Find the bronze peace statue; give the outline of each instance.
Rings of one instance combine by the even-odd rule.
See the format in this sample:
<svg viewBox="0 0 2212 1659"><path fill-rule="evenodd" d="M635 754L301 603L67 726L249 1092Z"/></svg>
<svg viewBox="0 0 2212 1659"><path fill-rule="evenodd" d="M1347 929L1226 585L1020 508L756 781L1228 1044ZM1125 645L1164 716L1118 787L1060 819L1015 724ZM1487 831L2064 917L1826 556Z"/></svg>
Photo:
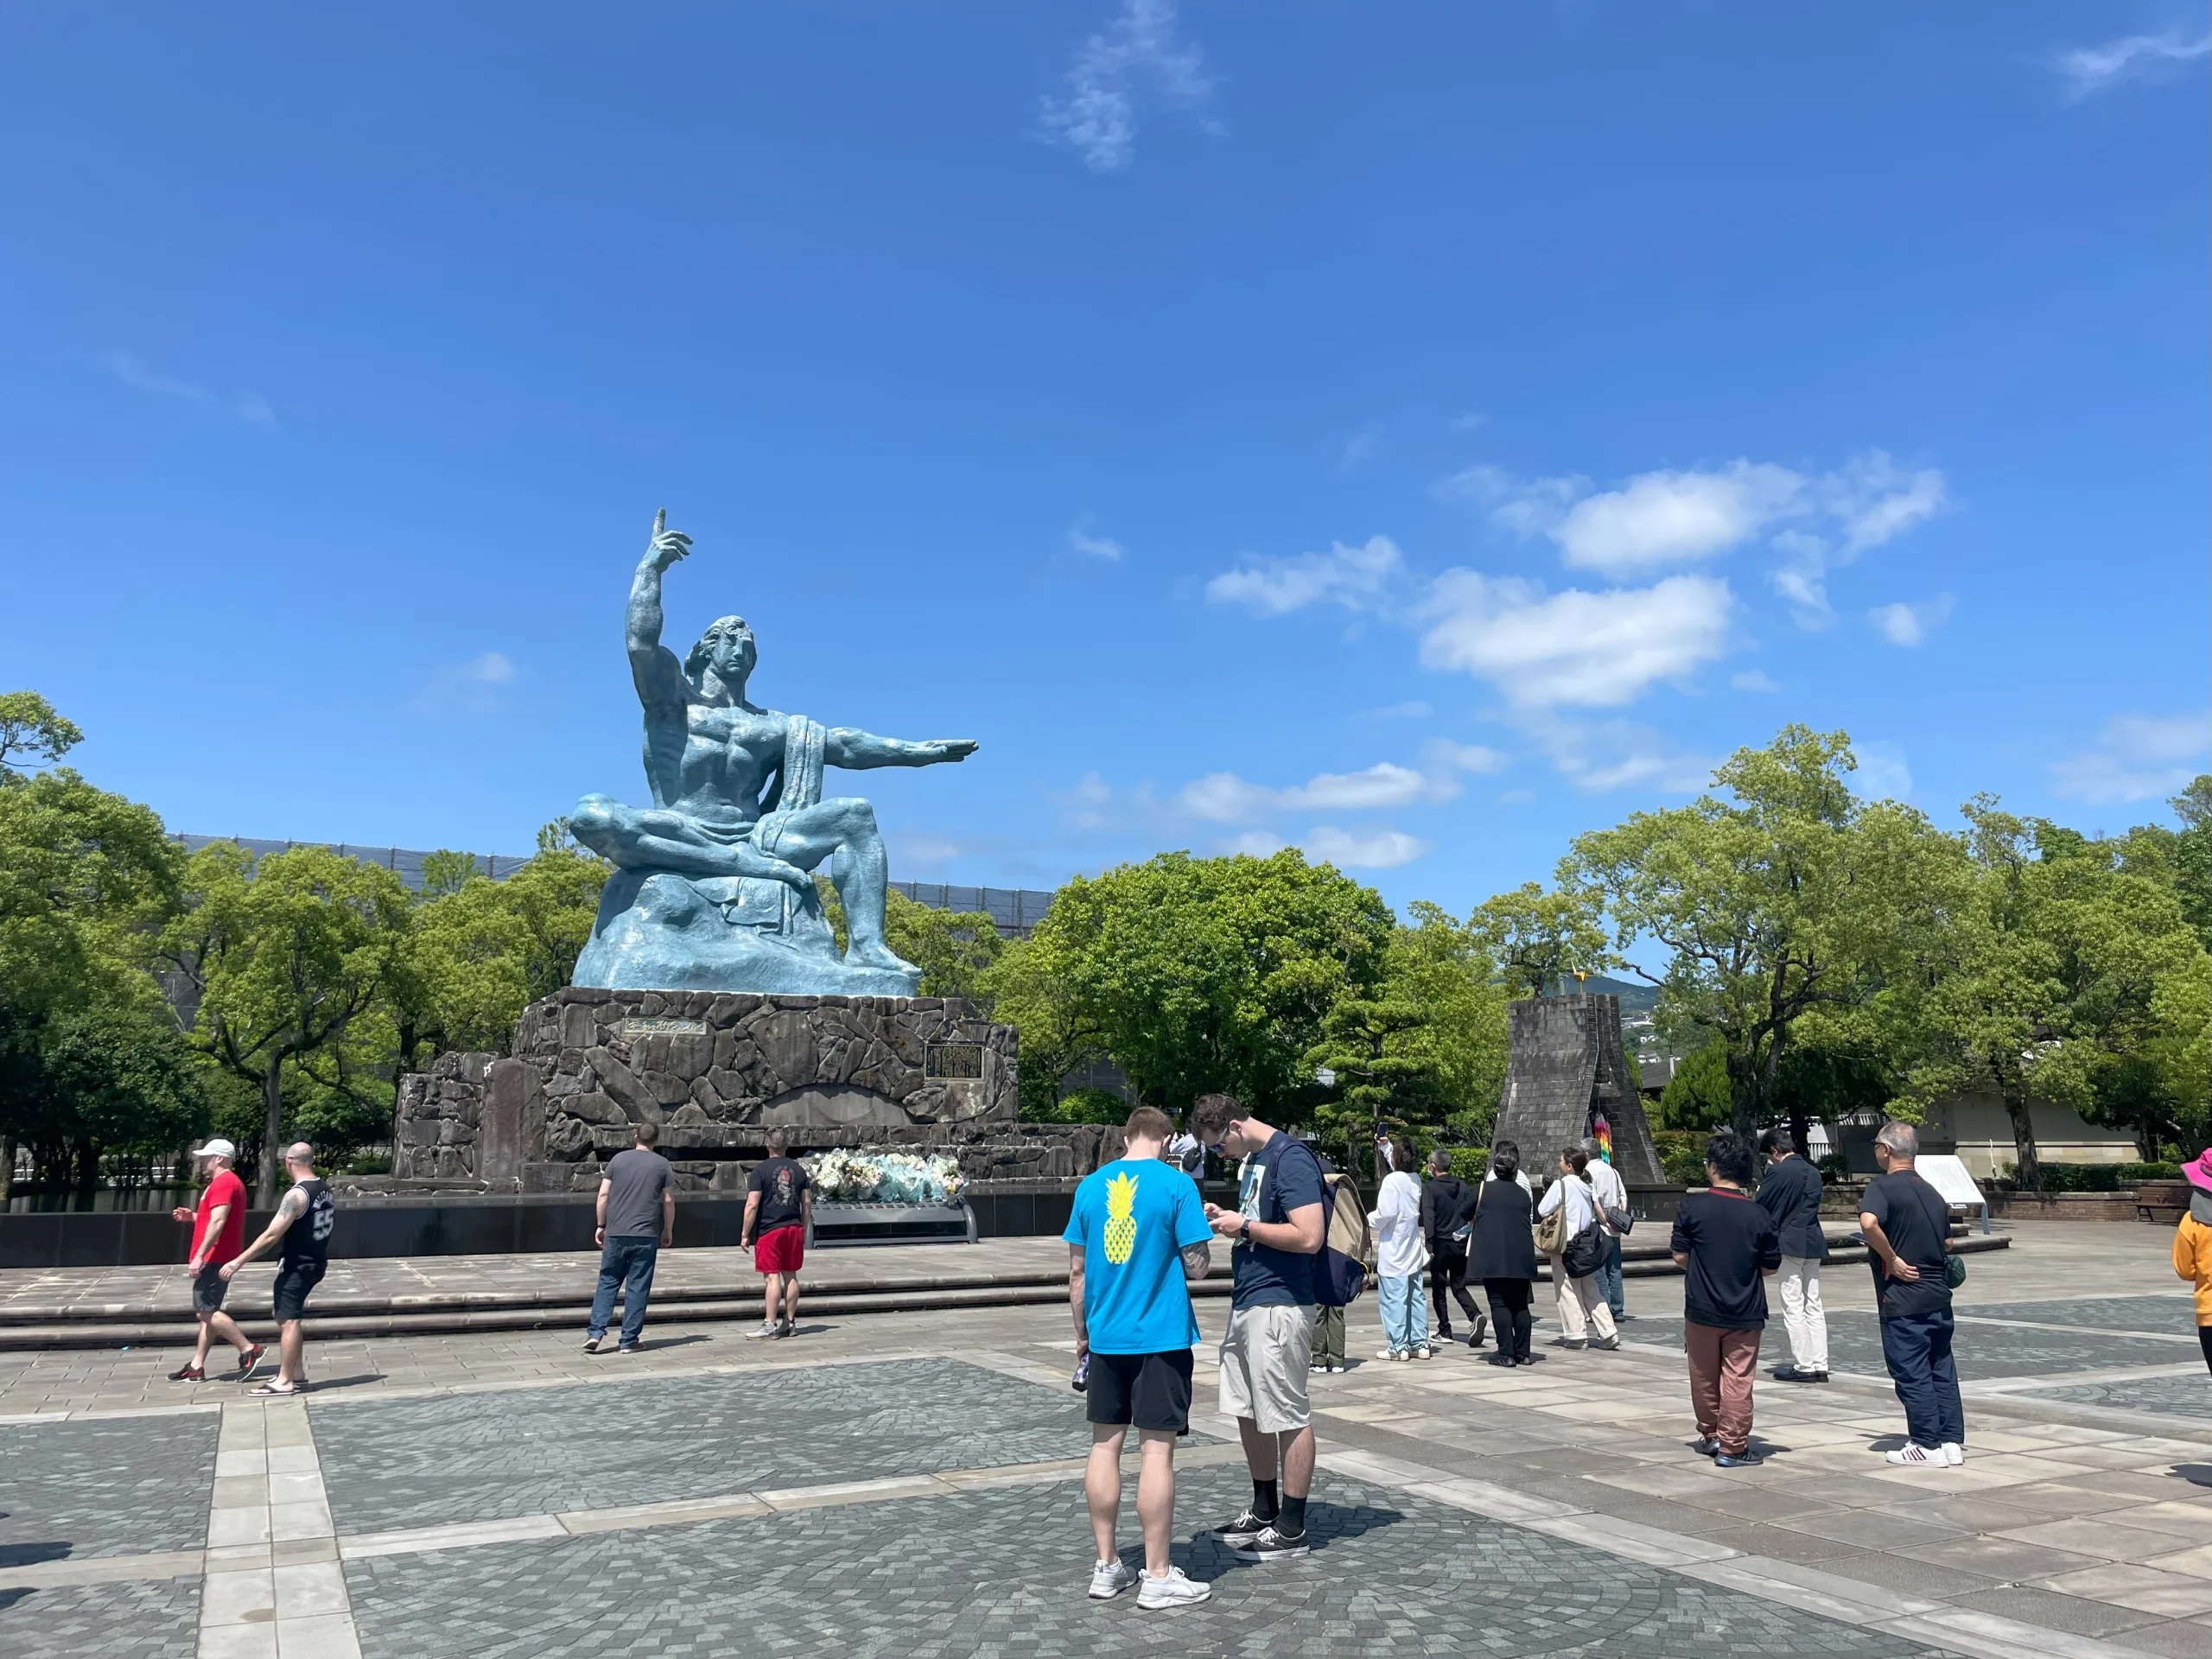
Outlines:
<svg viewBox="0 0 2212 1659"><path fill-rule="evenodd" d="M758 650L743 618L726 615L711 624L682 661L661 643L663 576L690 552L690 537L667 530L663 512L633 577L625 618L627 652L644 716L644 760L652 805L637 809L601 795L587 795L566 820L575 839L618 867L606 886L591 938L576 962L575 984L616 988L913 996L920 974L884 942L887 860L873 809L865 798L823 797L824 769L918 766L963 760L978 747L972 740L904 741L760 707L747 696ZM840 957L810 874L825 862L846 918L849 946Z"/></svg>

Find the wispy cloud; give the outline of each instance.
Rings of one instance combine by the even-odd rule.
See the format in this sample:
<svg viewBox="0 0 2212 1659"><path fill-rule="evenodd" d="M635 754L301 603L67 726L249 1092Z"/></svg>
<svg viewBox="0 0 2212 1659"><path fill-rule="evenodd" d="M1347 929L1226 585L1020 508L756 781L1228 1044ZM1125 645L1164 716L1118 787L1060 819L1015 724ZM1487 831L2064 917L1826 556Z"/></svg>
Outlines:
<svg viewBox="0 0 2212 1659"><path fill-rule="evenodd" d="M1563 717L1548 709L1526 709L1516 717L1524 734L1544 751L1557 772L1582 793L1598 793L1630 786L1640 786L1675 794L1692 794L1708 785L1715 762L1709 757L1680 752L1649 727L1624 719L1593 721Z"/></svg>
<svg viewBox="0 0 2212 1659"><path fill-rule="evenodd" d="M1174 798L1174 807L1184 814L1210 822L1230 823L1304 812L1379 812L1450 799L1461 791L1461 775L1495 772L1508 764L1503 756L1489 747L1434 739L1422 749L1422 766L1418 769L1391 762L1381 762L1351 773L1319 773L1302 785L1273 787L1250 782L1231 772L1213 772L1185 786Z"/></svg>
<svg viewBox="0 0 2212 1659"><path fill-rule="evenodd" d="M1599 491L1581 474L1522 479L1489 464L1470 467L1433 486L1439 498L1482 505L1493 524L1524 539L1543 535L1559 546L1565 564L1626 580L1714 558L1765 536L1782 558L1772 580L1804 626L1824 626L1832 618L1824 585L1827 572L1904 533L1948 505L1942 474L1934 468L1906 469L1877 449L1819 475L1743 458L1708 469L1659 470L1635 475L1613 489Z"/></svg>
<svg viewBox="0 0 2212 1659"><path fill-rule="evenodd" d="M1072 550L1081 555L1109 562L1120 562L1125 557L1125 549L1119 542L1109 537L1093 536L1088 532L1089 519L1085 518L1071 528L1067 533L1068 544Z"/></svg>
<svg viewBox="0 0 2212 1659"><path fill-rule="evenodd" d="M1853 754L1858 765L1853 780L1853 791L1865 799L1905 799L1912 791L1913 781L1904 749L1898 744L1880 741L1859 741L1853 744Z"/></svg>
<svg viewBox="0 0 2212 1659"><path fill-rule="evenodd" d="M2192 39L2176 30L2157 35L2143 35L2115 39L2097 46L2075 48L2058 54L2054 65L2065 82L2069 101L2078 101L2132 79L2154 78L2212 54L2212 35Z"/></svg>
<svg viewBox="0 0 2212 1659"><path fill-rule="evenodd" d="M940 867L962 855L966 849L960 844L943 837L925 832L900 832L888 837L896 864L904 867Z"/></svg>
<svg viewBox="0 0 2212 1659"><path fill-rule="evenodd" d="M1952 596L1947 594L1918 604L1900 601L1871 608L1868 620L1886 641L1893 645L1910 648L1923 643L1929 632L1949 617L1955 606Z"/></svg>
<svg viewBox="0 0 2212 1659"><path fill-rule="evenodd" d="M1393 868L1414 861L1431 850L1431 842L1391 828L1365 832L1347 831L1331 825L1314 826L1298 842L1312 860L1348 868Z"/></svg>
<svg viewBox="0 0 2212 1659"><path fill-rule="evenodd" d="M1772 678L1762 671L1750 670L1732 676L1729 683L1732 689L1747 693L1769 694L1778 692L1781 688Z"/></svg>
<svg viewBox="0 0 2212 1659"><path fill-rule="evenodd" d="M1334 604L1357 613L1388 610L1404 585L1407 575L1402 555L1391 539L1378 535L1356 548L1335 542L1327 552L1310 552L1287 557L1250 557L1240 567L1212 578L1205 593L1213 602L1241 606L1262 616L1279 616L1319 603Z"/></svg>
<svg viewBox="0 0 2212 1659"><path fill-rule="evenodd" d="M1200 111L1210 103L1212 89L1199 47L1178 36L1174 8L1169 0L1124 0L1121 10L1103 29L1085 38L1064 79L1064 90L1042 100L1041 120L1046 137L1074 151L1091 171L1103 174L1122 170L1132 162L1140 110L1147 106ZM1220 131L1218 123L1207 122L1207 131Z"/></svg>
<svg viewBox="0 0 2212 1659"><path fill-rule="evenodd" d="M1337 465L1339 474L1353 471L1382 453L1385 446L1385 434L1379 423L1370 422L1362 427L1344 442L1339 454Z"/></svg>
<svg viewBox="0 0 2212 1659"><path fill-rule="evenodd" d="M189 404L230 416L251 424L269 424L274 421L274 412L266 399L250 390L225 394L205 385L156 372L133 353L115 349L103 353L99 361L117 381L137 391Z"/></svg>
<svg viewBox="0 0 2212 1659"><path fill-rule="evenodd" d="M2173 717L2118 716L2106 725L2095 748L2052 763L2055 787L2060 794L2091 803L2139 801L2173 794L2188 784L2212 749L2212 709Z"/></svg>
<svg viewBox="0 0 2212 1659"><path fill-rule="evenodd" d="M1432 705L1426 700L1414 699L1366 711L1366 717L1373 719L1426 719L1434 713Z"/></svg>
<svg viewBox="0 0 2212 1659"><path fill-rule="evenodd" d="M512 661L495 650L465 662L438 670L412 702L416 712L429 715L492 713L503 705L504 696L518 677Z"/></svg>
<svg viewBox="0 0 2212 1659"><path fill-rule="evenodd" d="M1425 666L1465 672L1493 684L1518 707L1616 706L1631 702L1661 681L1678 681L1724 651L1734 602L1726 582L1707 576L1671 576L1648 588L1589 592L1571 588L1549 596L1531 582L1454 569L1438 577L1427 611L1430 621L1420 648Z"/></svg>

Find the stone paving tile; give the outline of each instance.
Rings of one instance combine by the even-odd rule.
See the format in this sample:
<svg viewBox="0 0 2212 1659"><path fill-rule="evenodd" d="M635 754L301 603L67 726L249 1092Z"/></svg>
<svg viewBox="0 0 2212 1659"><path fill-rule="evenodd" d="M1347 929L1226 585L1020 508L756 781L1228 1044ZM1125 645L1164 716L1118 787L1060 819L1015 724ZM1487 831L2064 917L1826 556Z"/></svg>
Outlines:
<svg viewBox="0 0 2212 1659"><path fill-rule="evenodd" d="M2069 1402L2126 1410L2161 1414L2203 1420L2212 1420L2212 1378L2201 1370L2190 1373L2018 1390L2018 1397ZM2128 1362L2114 1360L2114 1366Z"/></svg>
<svg viewBox="0 0 2212 1659"><path fill-rule="evenodd" d="M1962 1323L1955 1330L1954 1349L1962 1382L2177 1363L2193 1356L2184 1345L2157 1338L2114 1335L2083 1324L2080 1333ZM1831 1368L1837 1371L1879 1379L1887 1376L1881 1352L1878 1319L1870 1313L1831 1310L1827 1316ZM1682 1344L1682 1321L1655 1319L1641 1322L1632 1340L1680 1349ZM1761 1354L1761 1372L1787 1358L1787 1346L1778 1328L1770 1328ZM2201 1374L2193 1379L2202 1394L2207 1379ZM2202 1414L2212 1415L2210 1401ZM2054 1391L2061 1398L2070 1390Z"/></svg>
<svg viewBox="0 0 2212 1659"><path fill-rule="evenodd" d="M197 1629L201 1578L196 1573L181 1578L44 1589L0 1588L0 1653L41 1659L179 1659L192 1653Z"/></svg>
<svg viewBox="0 0 2212 1659"><path fill-rule="evenodd" d="M745 1491L1080 1457L1090 1444L1078 1396L946 1358L705 1376L659 1378L421 1399L309 1404L325 1484L340 1533L354 1533L722 1495Z"/></svg>
<svg viewBox="0 0 2212 1659"><path fill-rule="evenodd" d="M2196 1330L2193 1299L2185 1283L2176 1294L2107 1297L2005 1302L1986 1305L1956 1304L1957 1315L2065 1325L2115 1332L2153 1332L2194 1338Z"/></svg>
<svg viewBox="0 0 2212 1659"><path fill-rule="evenodd" d="M1236 1565L1211 1541L1177 1544L1173 1558L1216 1592L1206 1606L1165 1615L1140 1611L1132 1592L1107 1605L1086 1599L1090 1549L1080 1490L1072 1484L704 1524L698 1527L349 1562L346 1576L365 1659L407 1659L429 1650L546 1659L573 1654L696 1656L834 1652L870 1659L966 1659L966 1656L1064 1655L1408 1656L1586 1656L1594 1659L1713 1659L1713 1656L1924 1659L1946 1650L1813 1615L1512 1526L1324 1474L1308 1516L1317 1554L1265 1569ZM1179 1531L1231 1511L1249 1491L1232 1471L1191 1471L1179 1491ZM1125 1541L1134 1548L1134 1518L1124 1510Z"/></svg>
<svg viewBox="0 0 2212 1659"><path fill-rule="evenodd" d="M0 1567L55 1560L197 1548L204 1543L219 1421L213 1414L0 1426Z"/></svg>

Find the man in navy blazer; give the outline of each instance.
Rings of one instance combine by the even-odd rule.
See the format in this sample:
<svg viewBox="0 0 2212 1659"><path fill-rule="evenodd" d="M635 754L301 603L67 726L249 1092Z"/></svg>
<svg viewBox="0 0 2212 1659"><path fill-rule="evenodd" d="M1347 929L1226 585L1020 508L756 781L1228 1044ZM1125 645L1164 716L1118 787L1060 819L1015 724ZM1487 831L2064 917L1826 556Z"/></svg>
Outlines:
<svg viewBox="0 0 2212 1659"><path fill-rule="evenodd" d="M1827 1382L1828 1376L1827 1332L1819 1272L1828 1254L1818 1217L1823 1182L1817 1168L1798 1154L1789 1131L1777 1128L1766 1130L1758 1142L1768 1165L1757 1194L1757 1203L1772 1217L1778 1235L1783 1260L1777 1278L1792 1360L1770 1373L1783 1382Z"/></svg>

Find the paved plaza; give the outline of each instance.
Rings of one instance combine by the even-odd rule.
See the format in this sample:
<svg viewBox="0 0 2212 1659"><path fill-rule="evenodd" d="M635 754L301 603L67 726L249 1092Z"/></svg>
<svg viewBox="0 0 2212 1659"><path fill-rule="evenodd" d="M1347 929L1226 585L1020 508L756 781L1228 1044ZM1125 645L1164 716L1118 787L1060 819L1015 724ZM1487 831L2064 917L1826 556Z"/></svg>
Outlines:
<svg viewBox="0 0 2212 1659"><path fill-rule="evenodd" d="M2055 1656L2212 1655L2212 1396L2161 1229L2023 1224L2010 1251L1976 1257L1959 1309L1970 1456L1961 1470L1901 1471L1881 1461L1902 1427L1869 1337L1866 1270L1833 1274L1837 1380L1826 1389L1760 1385L1758 1470L1719 1471L1688 1452L1677 1280L1632 1280L1622 1352L1549 1349L1532 1370L1497 1371L1462 1350L1315 1380L1322 1462L1309 1517L1318 1548L1301 1562L1245 1567L1198 1533L1249 1496L1230 1423L1201 1409L1182 1454L1175 1560L1216 1591L1205 1608L1162 1615L1085 1599L1090 1550L1078 1477L1087 1433L1065 1379L1072 1348L1061 1308L1033 1306L811 1317L792 1341L749 1342L738 1326L654 1319L638 1357L586 1357L575 1330L342 1339L316 1344L306 1401L251 1401L232 1384L168 1385L174 1348L0 1354L0 1652L47 1655L410 1656L1217 1654L1226 1655ZM1378 1345L1371 1302L1352 1315L1355 1357ZM1211 1346L1200 1347L1199 1405L1211 1406ZM1216 1338L1226 1308L1205 1300L1200 1323Z"/></svg>

